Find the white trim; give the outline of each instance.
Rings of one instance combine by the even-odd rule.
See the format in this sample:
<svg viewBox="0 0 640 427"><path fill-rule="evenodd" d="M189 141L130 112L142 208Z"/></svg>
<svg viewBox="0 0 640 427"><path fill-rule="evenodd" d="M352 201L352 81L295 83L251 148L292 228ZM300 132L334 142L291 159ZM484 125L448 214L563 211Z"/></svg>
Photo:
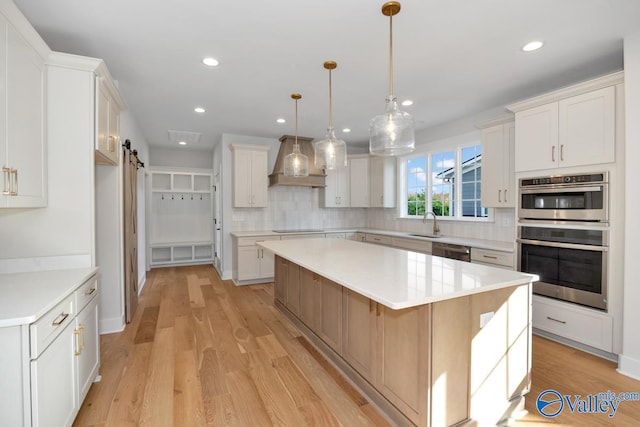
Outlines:
<svg viewBox="0 0 640 427"><path fill-rule="evenodd" d="M140 296L144 287L146 283L146 272L144 272L138 281L138 296Z"/></svg>
<svg viewBox="0 0 640 427"><path fill-rule="evenodd" d="M582 82L544 94L508 105L505 107L514 113L536 107L553 102L559 101L566 98L578 95L611 86L624 83L624 71L621 71L599 77L586 82Z"/></svg>
<svg viewBox="0 0 640 427"><path fill-rule="evenodd" d="M629 357L621 354L618 359L618 366L617 371L621 374L632 378L640 381L640 360Z"/></svg>
<svg viewBox="0 0 640 427"><path fill-rule="evenodd" d="M46 60L52 50L49 47L14 3L10 1L3 1L0 6L0 12L4 15L7 20L16 30L27 43L37 51L40 56Z"/></svg>
<svg viewBox="0 0 640 427"><path fill-rule="evenodd" d="M88 268L92 266L91 254L84 254L82 255L54 256L30 258L0 259L0 273L5 274L28 272L46 271L55 270L83 268Z"/></svg>
<svg viewBox="0 0 640 427"><path fill-rule="evenodd" d="M124 313L121 317L117 318L99 319L99 334L101 335L113 333L121 332L125 329L126 323L125 324Z"/></svg>

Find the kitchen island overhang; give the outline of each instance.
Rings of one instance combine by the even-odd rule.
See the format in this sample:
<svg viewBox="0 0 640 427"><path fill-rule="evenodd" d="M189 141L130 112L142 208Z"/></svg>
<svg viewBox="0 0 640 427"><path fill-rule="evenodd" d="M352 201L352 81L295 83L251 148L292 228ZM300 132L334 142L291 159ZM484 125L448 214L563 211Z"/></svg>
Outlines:
<svg viewBox="0 0 640 427"><path fill-rule="evenodd" d="M538 279L534 276L397 249L338 239L302 239L283 241L267 241L258 243L276 255L275 304L298 328L313 345L394 424L426 426L495 424L505 422L524 407L524 396L530 387L531 345L531 282Z"/></svg>

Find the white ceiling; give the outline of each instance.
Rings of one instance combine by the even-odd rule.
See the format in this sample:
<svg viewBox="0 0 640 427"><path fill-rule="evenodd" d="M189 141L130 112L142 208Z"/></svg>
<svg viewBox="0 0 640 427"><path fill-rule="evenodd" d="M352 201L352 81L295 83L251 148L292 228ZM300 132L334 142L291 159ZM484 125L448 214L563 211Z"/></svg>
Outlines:
<svg viewBox="0 0 640 427"><path fill-rule="evenodd" d="M195 148L210 149L224 132L275 138L294 132L294 104L289 95L295 91L304 94L299 104L299 135L323 138L328 122L328 73L323 67L324 60L336 60L339 66L333 73L334 122L335 128L351 127L351 134L336 133L350 145L367 144L369 119L383 112L387 93L389 20L379 12L383 1L359 0L244 0L101 0L18 0L14 1L53 50L104 59L150 146L170 146L168 130L203 133ZM394 18L395 93L399 100L412 99L415 105L402 108L414 115L417 130L440 125L556 88L623 68L622 49L624 35L640 31L640 0L403 0L401 13ZM522 45L533 39L543 40L546 46L532 54L519 51ZM216 70L200 63L204 56L213 56L222 63ZM206 108L206 114L196 114L193 110L197 105ZM287 118L287 124L276 124L277 117Z"/></svg>

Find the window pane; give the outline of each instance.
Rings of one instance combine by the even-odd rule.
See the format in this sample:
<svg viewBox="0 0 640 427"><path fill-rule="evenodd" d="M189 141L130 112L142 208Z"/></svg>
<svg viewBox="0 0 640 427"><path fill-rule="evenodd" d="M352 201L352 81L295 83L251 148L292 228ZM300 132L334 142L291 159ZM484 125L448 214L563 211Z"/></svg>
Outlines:
<svg viewBox="0 0 640 427"><path fill-rule="evenodd" d="M487 209L481 206L481 151L481 145L462 148L462 216L467 217L486 217L488 213Z"/></svg>
<svg viewBox="0 0 640 427"><path fill-rule="evenodd" d="M445 216L454 216L454 198L455 190L454 186L455 176L455 151L435 153L432 157L431 168L433 180L431 191L432 199L432 210L436 215Z"/></svg>
<svg viewBox="0 0 640 427"><path fill-rule="evenodd" d="M407 213L409 216L416 215L420 216L424 215L425 209L425 199L426 177L427 162L426 157L418 157L407 160Z"/></svg>

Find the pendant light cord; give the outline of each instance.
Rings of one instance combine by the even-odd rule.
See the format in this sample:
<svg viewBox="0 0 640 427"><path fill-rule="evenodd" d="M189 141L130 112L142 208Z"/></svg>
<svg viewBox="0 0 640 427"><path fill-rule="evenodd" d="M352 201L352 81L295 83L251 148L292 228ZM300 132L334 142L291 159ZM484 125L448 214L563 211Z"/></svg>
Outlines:
<svg viewBox="0 0 640 427"><path fill-rule="evenodd" d="M390 99L393 95L393 27L392 23L393 15L390 15L389 18L390 24L389 49L390 53L389 68L389 81Z"/></svg>
<svg viewBox="0 0 640 427"><path fill-rule="evenodd" d="M295 146L298 147L298 99L295 99Z"/></svg>
<svg viewBox="0 0 640 427"><path fill-rule="evenodd" d="M333 129L332 118L332 71L333 70L329 69L329 127Z"/></svg>

